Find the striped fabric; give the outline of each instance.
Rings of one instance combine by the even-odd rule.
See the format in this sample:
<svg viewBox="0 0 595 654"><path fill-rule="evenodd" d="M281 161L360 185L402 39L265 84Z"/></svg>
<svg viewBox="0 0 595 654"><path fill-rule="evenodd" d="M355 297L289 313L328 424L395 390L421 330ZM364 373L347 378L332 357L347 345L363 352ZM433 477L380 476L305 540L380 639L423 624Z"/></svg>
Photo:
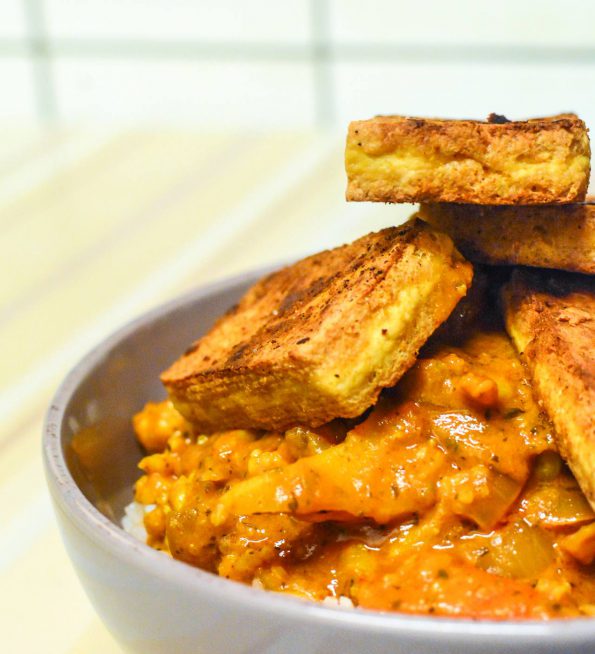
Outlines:
<svg viewBox="0 0 595 654"><path fill-rule="evenodd" d="M0 286L0 492L2 539L0 543L0 614L3 652L109 654L120 650L95 615L70 566L52 516L41 465L40 438L43 413L56 386L77 360L97 342L137 314L197 285L278 260L291 258L354 238L369 231L404 220L412 208L345 204L341 137L324 133L192 133L177 131L107 131L0 129L0 216L3 282Z"/></svg>

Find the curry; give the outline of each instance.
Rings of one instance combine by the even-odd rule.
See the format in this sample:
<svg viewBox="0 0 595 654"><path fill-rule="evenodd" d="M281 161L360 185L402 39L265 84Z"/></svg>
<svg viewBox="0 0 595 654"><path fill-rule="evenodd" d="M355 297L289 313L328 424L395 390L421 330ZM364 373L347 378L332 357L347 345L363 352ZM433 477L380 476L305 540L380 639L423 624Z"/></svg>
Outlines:
<svg viewBox="0 0 595 654"><path fill-rule="evenodd" d="M237 581L314 600L347 598L354 606L411 613L494 619L534 619L595 615L595 515L555 448L552 426L535 401L527 374L504 331L476 324L461 339L435 337L422 352L416 364L395 387L384 392L378 404L357 420L337 420L315 429L297 426L284 432L235 430L206 435L194 432L169 401L149 404L134 418L135 433L149 453L139 464L144 473L135 486L135 500L151 507L143 517L149 544L180 560Z"/></svg>

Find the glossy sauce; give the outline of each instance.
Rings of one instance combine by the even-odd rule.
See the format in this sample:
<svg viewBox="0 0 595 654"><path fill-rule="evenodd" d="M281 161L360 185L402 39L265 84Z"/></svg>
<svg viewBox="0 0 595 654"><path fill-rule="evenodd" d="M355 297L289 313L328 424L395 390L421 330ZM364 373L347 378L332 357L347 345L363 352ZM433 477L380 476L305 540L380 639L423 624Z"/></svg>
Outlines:
<svg viewBox="0 0 595 654"><path fill-rule="evenodd" d="M139 464L145 474L136 484L136 501L156 506L145 517L149 543L186 562L239 581L316 600L332 597L346 597L356 606L413 613L499 619L564 617L595 614L595 515L556 452L552 428L535 403L526 373L504 332L475 328L456 347L436 341L425 349L415 366L359 423L337 421L316 430L297 427L283 434L239 430L204 436L195 434L168 402L148 405L134 420L139 440L153 452Z"/></svg>

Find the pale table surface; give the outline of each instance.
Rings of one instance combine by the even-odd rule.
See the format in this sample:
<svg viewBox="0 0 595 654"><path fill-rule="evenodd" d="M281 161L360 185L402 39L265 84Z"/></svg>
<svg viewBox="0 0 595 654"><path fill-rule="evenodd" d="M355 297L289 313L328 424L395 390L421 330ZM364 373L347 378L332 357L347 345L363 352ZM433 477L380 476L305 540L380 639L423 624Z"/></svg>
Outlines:
<svg viewBox="0 0 595 654"><path fill-rule="evenodd" d="M290 258L345 242L378 228L401 222L414 208L345 203L341 136L318 133L203 133L199 131L79 129L42 130L0 127L0 220L2 251L0 298L0 478L1 533L0 556L0 650L7 653L110 654L121 651L96 616L69 563L52 515L41 464L40 445L44 410L61 379L85 352L115 329L142 312L192 287L261 265Z"/></svg>

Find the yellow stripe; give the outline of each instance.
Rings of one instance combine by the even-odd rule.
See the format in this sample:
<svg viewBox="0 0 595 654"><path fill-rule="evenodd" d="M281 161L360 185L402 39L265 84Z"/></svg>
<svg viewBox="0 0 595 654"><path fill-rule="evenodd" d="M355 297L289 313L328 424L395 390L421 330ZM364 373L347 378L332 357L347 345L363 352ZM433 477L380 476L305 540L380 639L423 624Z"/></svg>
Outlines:
<svg viewBox="0 0 595 654"><path fill-rule="evenodd" d="M341 146L314 151L319 142L310 135L246 136L176 132L135 132L106 136L94 146L88 132L19 132L18 137L0 132L0 171L7 171L5 186L0 179L0 225L3 231L3 270L10 271L0 289L0 398L3 420L0 424L0 504L3 508L3 525L13 532L13 544L0 552L0 614L18 618L3 621L2 651L108 654L120 651L92 610L69 563L49 512L40 456L41 419L53 389L81 353L122 322L188 288L233 273L351 239L356 235L403 218L389 207L345 207Z"/></svg>
<svg viewBox="0 0 595 654"><path fill-rule="evenodd" d="M23 551L22 556L6 571L0 574L0 615L5 617L2 623L2 652L40 652L55 653L67 651L79 640L81 634L96 617L68 560L56 527L52 524L41 535L33 546Z"/></svg>
<svg viewBox="0 0 595 654"><path fill-rule="evenodd" d="M191 190L165 211L159 220L151 222L132 238L116 244L88 265L83 267L9 323L0 329L0 358L4 364L0 372L0 388L6 389L21 375L39 365L44 354L53 350L63 343L67 334L74 333L111 306L116 299L140 283L152 270L156 270L165 262L176 258L176 254L190 238L196 239L202 229L217 221L219 216L233 205L240 204L242 196L267 179L271 172L280 166L291 144L281 142L275 144L259 143L228 163L226 177L216 176L208 186ZM131 306L127 318L160 301L162 296L148 297L142 306ZM291 148L303 147L303 141L297 140ZM16 342L24 343L26 347L14 348ZM234 191L230 192L230 179L233 179ZM194 283L201 283L204 279L196 278ZM212 268L211 277L217 270Z"/></svg>
<svg viewBox="0 0 595 654"><path fill-rule="evenodd" d="M22 128L13 130L0 129L0 189L7 189L13 182L14 176L18 175L36 163L39 159L47 156L69 140L77 139L72 133L66 130L54 130L48 131L40 129Z"/></svg>
<svg viewBox="0 0 595 654"><path fill-rule="evenodd" d="M57 176L40 189L1 211L1 221L7 223L3 235L3 243L16 245L3 251L3 267L11 272L12 283L0 286L0 306L32 292L46 287L48 278L52 279L57 271L68 271L74 261L82 257L97 244L105 243L107 235L115 237L129 219L136 220L181 178L207 164L210 155L226 142L221 138L205 138L200 148L198 140L190 147L179 137L152 136L144 139L139 135L130 135L116 140L82 164Z"/></svg>
<svg viewBox="0 0 595 654"><path fill-rule="evenodd" d="M123 654L121 649L111 635L99 620L95 619L88 627L83 634L69 651L69 654Z"/></svg>

